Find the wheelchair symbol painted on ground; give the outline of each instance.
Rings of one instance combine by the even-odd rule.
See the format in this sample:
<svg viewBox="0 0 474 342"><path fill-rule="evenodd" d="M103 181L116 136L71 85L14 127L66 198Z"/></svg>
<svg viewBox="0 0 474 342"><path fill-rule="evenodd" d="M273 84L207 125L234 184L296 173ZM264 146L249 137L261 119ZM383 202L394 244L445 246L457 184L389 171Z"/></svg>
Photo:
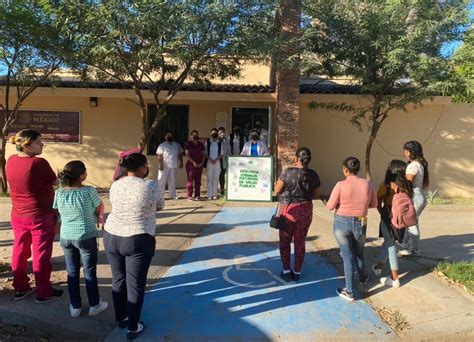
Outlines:
<svg viewBox="0 0 474 342"><path fill-rule="evenodd" d="M280 277L272 273L269 269L261 268L251 267L250 263L245 262L245 256L239 255L234 256L234 265L228 267L224 270L222 274L225 281L233 285L242 287L251 288L263 288L272 286L280 283L284 285L286 284ZM252 284L251 282L243 283L230 278L229 273L234 267L236 271L245 272L259 272L268 274L269 277L273 278L273 280L266 283L260 284Z"/></svg>

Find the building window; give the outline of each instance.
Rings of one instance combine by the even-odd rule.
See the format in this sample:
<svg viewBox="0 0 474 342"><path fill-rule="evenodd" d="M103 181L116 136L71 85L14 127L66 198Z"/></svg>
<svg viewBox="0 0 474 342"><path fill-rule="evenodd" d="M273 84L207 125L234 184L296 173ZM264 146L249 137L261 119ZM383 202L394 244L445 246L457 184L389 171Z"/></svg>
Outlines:
<svg viewBox="0 0 474 342"><path fill-rule="evenodd" d="M160 123L157 129L148 142L147 155L155 155L158 147L164 140L164 134L169 131L173 133L175 141L179 143L183 147L188 138L189 132L189 106L185 105L168 105L167 109L167 113ZM148 126L150 128L157 114L157 109L155 105L149 104L147 108L147 115L148 113L147 122Z"/></svg>

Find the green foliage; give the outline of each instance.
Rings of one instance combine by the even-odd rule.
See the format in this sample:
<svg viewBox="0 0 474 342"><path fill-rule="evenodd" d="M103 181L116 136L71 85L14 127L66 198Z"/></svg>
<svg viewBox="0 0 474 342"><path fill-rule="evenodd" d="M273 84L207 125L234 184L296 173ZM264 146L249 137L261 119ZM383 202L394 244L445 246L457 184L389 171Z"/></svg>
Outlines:
<svg viewBox="0 0 474 342"><path fill-rule="evenodd" d="M453 94L453 98L454 102L470 103L474 103L474 27L472 23L470 28L466 34L463 43L456 51L452 59L455 70L458 76L465 82L466 86Z"/></svg>
<svg viewBox="0 0 474 342"><path fill-rule="evenodd" d="M467 22L466 2L460 1L443 1L417 0L411 1L367 0L342 1L338 0L307 0L303 6L307 20L303 37L304 52L302 65L305 73L312 75L323 75L331 78L342 76L352 79L354 84L360 86L360 92L368 104L357 107L342 103L323 104L319 103L312 103L311 108L321 107L332 110L349 112L353 114L351 123L360 129L365 126L370 133L366 154L366 171L370 175L370 149L380 127L389 114L395 110L405 110L409 104L418 104L434 95L448 95L463 87L463 82L456 75L451 63L440 55L440 50L444 43L459 39L462 33L461 26Z"/></svg>
<svg viewBox="0 0 474 342"><path fill-rule="evenodd" d="M17 118L18 113L23 103L42 83L54 79L53 74L72 54L73 50L69 40L63 36L53 24L54 18L45 12L38 1L16 0L14 1L0 1L0 71L4 75L0 75L4 88L0 102L0 137L2 146L0 148L0 168L2 172L2 192L6 194L7 188L5 169L5 152L6 137L11 126Z"/></svg>
<svg viewBox="0 0 474 342"><path fill-rule="evenodd" d="M84 64L83 76L133 84L142 115L143 127L142 148L166 113L166 107L185 82L205 82L239 75L243 60L259 60L268 53L271 44L269 27L273 19L273 2L269 0L252 1L248 0L230 1L192 1L140 0L126 1L120 0L84 1L79 3L75 0L51 1L44 0L59 19L58 24L77 44L80 50L76 58ZM145 126L143 93L144 88L151 92L158 108L157 118L150 129Z"/></svg>

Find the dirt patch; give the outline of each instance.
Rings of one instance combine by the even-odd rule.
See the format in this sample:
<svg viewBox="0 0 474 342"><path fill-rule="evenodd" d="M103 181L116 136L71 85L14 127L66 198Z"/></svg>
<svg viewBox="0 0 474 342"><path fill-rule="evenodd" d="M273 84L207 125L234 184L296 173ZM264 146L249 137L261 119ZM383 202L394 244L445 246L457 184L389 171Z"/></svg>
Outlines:
<svg viewBox="0 0 474 342"><path fill-rule="evenodd" d="M11 325L3 324L0 319L0 341L5 342L16 341L37 341L35 342L51 341L53 340L51 335L43 331L37 330L23 326L17 325Z"/></svg>
<svg viewBox="0 0 474 342"><path fill-rule="evenodd" d="M6 263L2 262L0 265L0 299L12 296L14 292L13 283L13 276L10 263ZM64 270L53 270L51 276L51 281L54 286L59 286L67 282L67 272ZM28 274L30 281L31 287L35 287L34 275L31 273Z"/></svg>
<svg viewBox="0 0 474 342"><path fill-rule="evenodd" d="M398 334L399 334L409 329L410 327L404 316L397 310L392 310L388 308L382 307L384 308L377 309L376 311L381 318L383 322L390 326Z"/></svg>

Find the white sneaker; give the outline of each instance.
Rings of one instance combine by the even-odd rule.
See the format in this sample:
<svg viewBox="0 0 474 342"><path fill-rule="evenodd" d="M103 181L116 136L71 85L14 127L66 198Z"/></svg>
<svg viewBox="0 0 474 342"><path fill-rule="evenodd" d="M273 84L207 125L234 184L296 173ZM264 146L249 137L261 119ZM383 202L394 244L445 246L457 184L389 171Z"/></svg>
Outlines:
<svg viewBox="0 0 474 342"><path fill-rule="evenodd" d="M89 316L93 317L98 315L103 312L108 308L108 303L105 301L100 300L99 304L93 307L90 307L89 310Z"/></svg>
<svg viewBox="0 0 474 342"><path fill-rule="evenodd" d="M74 308L71 303L69 306L69 308L71 317L76 318L80 317L82 309L83 308Z"/></svg>
<svg viewBox="0 0 474 342"><path fill-rule="evenodd" d="M400 252L399 252L401 256L410 256L412 255L412 251L405 249L404 250L400 250Z"/></svg>
<svg viewBox="0 0 474 342"><path fill-rule="evenodd" d="M400 283L399 279L395 280L392 280L391 277L384 277L380 278L380 283L385 286L388 286L396 288L400 287Z"/></svg>
<svg viewBox="0 0 474 342"><path fill-rule="evenodd" d="M373 264L371 267L372 271L374 272L375 276L380 276L382 273L382 269L380 268L376 268L377 264Z"/></svg>

